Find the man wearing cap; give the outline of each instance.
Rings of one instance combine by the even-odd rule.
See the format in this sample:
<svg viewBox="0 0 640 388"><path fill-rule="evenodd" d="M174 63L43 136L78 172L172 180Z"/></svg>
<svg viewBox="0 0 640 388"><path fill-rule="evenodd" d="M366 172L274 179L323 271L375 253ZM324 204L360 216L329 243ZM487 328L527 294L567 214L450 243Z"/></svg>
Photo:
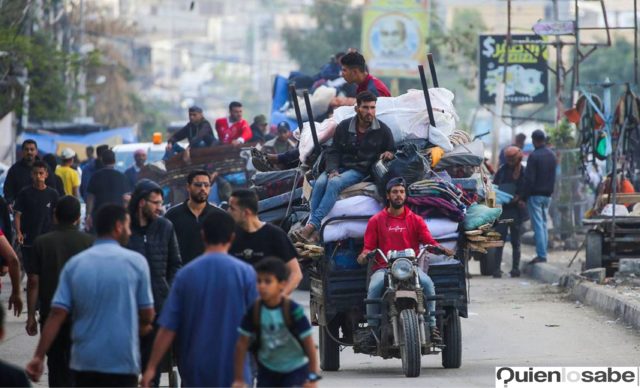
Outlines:
<svg viewBox="0 0 640 388"><path fill-rule="evenodd" d="M547 213L550 203L550 198L554 190L557 163L555 154L546 146L546 134L541 130L535 130L532 134L532 139L535 149L530 155L527 161L527 166L524 174L523 197L527 202L527 206L534 234L534 238L536 246L536 256L529 264L533 264L547 261L548 236L547 223Z"/></svg>
<svg viewBox="0 0 640 388"><path fill-rule="evenodd" d="M258 142L262 143L266 141L270 140L274 138L268 131L268 125L266 117L261 114L256 116L255 116L254 120L250 127L252 132L252 138L248 141L253 142Z"/></svg>
<svg viewBox="0 0 640 388"><path fill-rule="evenodd" d="M135 162L133 166L125 170L124 174L128 181L131 188L135 187L138 180L138 174L145 165L147 160L147 152L143 149L139 149L134 152L134 158Z"/></svg>
<svg viewBox="0 0 640 388"><path fill-rule="evenodd" d="M197 106L193 106L188 109L189 121L184 127L179 130L167 141L166 152L164 158L165 161L174 155L186 150L177 143L184 139L188 139L189 143L187 150L194 148L207 147L213 145L217 140L210 124L204 117L202 108Z"/></svg>
<svg viewBox="0 0 640 388"><path fill-rule="evenodd" d="M73 161L76 154L71 148L64 148L61 154L61 164L56 167L55 174L60 177L63 183L65 195L70 195L79 198L80 177L78 171L72 167Z"/></svg>
<svg viewBox="0 0 640 388"><path fill-rule="evenodd" d="M177 240L173 224L168 219L161 217L163 212L163 192L159 185L148 179L142 179L136 185L129 203L129 213L131 220L131 236L126 247L143 255L147 261L149 265L155 312L159 315L167 297L175 275L182 264ZM157 328L154 324L154 331L140 338L141 362L144 370L148 362ZM160 375L157 373L154 386L158 386Z"/></svg>
<svg viewBox="0 0 640 388"><path fill-rule="evenodd" d="M264 146L265 150L267 150L276 154L282 154L292 149L296 148L296 144L291 138L291 132L289 124L285 121L278 123L277 132L277 137L265 143Z"/></svg>
<svg viewBox="0 0 640 388"><path fill-rule="evenodd" d="M379 160L391 160L394 156L395 145L392 133L388 126L375 117L377 97L370 92L366 91L357 95L356 113L355 117L343 120L336 129L332 144L326 152L326 163L325 172L314 182L311 200L311 212L309 220L305 227L292 232L292 238L297 241L305 242L310 240L314 232L320 229L323 218L330 212L342 190L363 180L370 172L372 165Z"/></svg>
<svg viewBox="0 0 640 388"><path fill-rule="evenodd" d="M386 185L386 196L388 207L375 215L368 222L364 238L364 248L357 260L362 265L367 265L366 255L378 248L386 254L391 250L401 250L412 248L417 255L420 249L420 245L429 245L438 246L447 256L453 256L455 252L441 246L434 240L423 219L414 213L405 206L406 196L406 183L403 178L393 178ZM386 262L377 254L372 269L367 298L380 298L383 292L385 275L388 271ZM428 301L427 308L430 313L429 324L432 342L441 342L440 335L436 326L435 313L435 301ZM435 295L434 283L422 269L418 269L420 284L426 297ZM379 314L379 305L367 304L367 315ZM376 330L380 322L374 319L368 319L369 327ZM376 340L372 333L369 339L369 345L376 346Z"/></svg>
<svg viewBox="0 0 640 388"><path fill-rule="evenodd" d="M243 110L242 103L233 100L229 105L229 116L217 119L215 123L215 128L221 143L224 144L231 144L235 145L242 144L249 141L253 135L250 127L246 120L242 119Z"/></svg>

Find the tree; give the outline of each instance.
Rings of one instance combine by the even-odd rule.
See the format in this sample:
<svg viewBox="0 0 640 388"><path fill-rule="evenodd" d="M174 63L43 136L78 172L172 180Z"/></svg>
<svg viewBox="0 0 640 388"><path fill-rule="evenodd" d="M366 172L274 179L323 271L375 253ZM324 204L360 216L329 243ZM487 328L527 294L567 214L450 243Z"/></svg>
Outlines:
<svg viewBox="0 0 640 388"><path fill-rule="evenodd" d="M320 67L327 62L330 57L336 53L352 47L359 47L361 37L362 9L358 7L352 7L350 0L316 0L309 10L309 14L315 19L315 25L305 29L286 28L283 32L283 36L289 56L300 64L300 71L307 74L314 74L318 72Z"/></svg>

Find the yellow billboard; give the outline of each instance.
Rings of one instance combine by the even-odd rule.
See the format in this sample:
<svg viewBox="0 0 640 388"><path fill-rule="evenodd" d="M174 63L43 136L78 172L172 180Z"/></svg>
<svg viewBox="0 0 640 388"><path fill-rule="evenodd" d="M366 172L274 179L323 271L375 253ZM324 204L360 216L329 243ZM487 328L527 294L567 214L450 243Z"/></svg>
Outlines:
<svg viewBox="0 0 640 388"><path fill-rule="evenodd" d="M362 33L362 53L366 60L370 73L378 77L411 78L419 77L417 66L421 64L426 64L426 40L429 26L427 0L367 0L363 10Z"/></svg>

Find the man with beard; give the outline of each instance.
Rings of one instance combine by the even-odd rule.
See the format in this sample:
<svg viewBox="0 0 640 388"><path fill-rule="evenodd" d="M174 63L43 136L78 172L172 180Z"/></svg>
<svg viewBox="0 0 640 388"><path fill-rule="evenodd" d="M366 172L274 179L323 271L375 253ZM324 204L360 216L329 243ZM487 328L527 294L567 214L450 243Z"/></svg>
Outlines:
<svg viewBox="0 0 640 388"><path fill-rule="evenodd" d="M197 231L201 229L202 223L208 214L215 212L225 212L208 203L208 199L211 187L210 177L207 171L203 170L195 170L190 172L187 178L187 190L189 197L186 201L173 207L167 212L166 216L173 224L179 246L182 263L185 265L204 252L204 244L200 235Z"/></svg>
<svg viewBox="0 0 640 388"><path fill-rule="evenodd" d="M261 221L258 217L258 195L250 189L238 189L231 194L228 211L236 223L235 239L229 250L230 254L245 262L254 266L263 259L269 257L276 257L286 263L289 275L283 294L289 295L296 289L302 278L302 273L297 258L297 252L286 234L280 227Z"/></svg>
<svg viewBox="0 0 640 388"><path fill-rule="evenodd" d="M386 254L389 250L401 250L412 248L418 254L421 245L431 245L438 246L447 256L454 256L454 251L440 246L432 237L423 219L414 213L405 205L406 197L406 183L403 178L392 178L386 186L388 207L375 215L369 221L365 233L363 250L357 260L362 266L367 264L367 254L378 248ZM384 288L384 280L387 273L387 264L382 257L376 255L368 288L367 299L381 298ZM429 323L432 342L441 342L441 338L436 326L435 313L435 301L429 301L426 306L430 314ZM423 270L418 268L420 284L426 297L435 295L435 290L433 282ZM366 304L367 315L379 314L380 306L375 304ZM368 325L375 331L380 323L375 319L368 319ZM368 346L376 347L376 341L372 331L368 339Z"/></svg>
<svg viewBox="0 0 640 388"><path fill-rule="evenodd" d="M322 219L330 212L342 190L363 180L370 172L371 167L378 159L387 160L392 159L395 145L391 131L387 125L375 118L377 97L367 90L357 95L356 116L344 120L337 126L332 144L327 151L325 172L314 182L311 198L311 214L308 222L304 228L292 232L292 240L308 242L315 231L320 229Z"/></svg>
<svg viewBox="0 0 640 388"><path fill-rule="evenodd" d="M74 386L121 386L130 387L137 386L137 377L140 372L139 336L151 332L154 317L153 298L150 284L149 267L144 257L138 253L124 248L130 236L130 218L125 208L119 205L107 204L98 210L95 221L98 238L92 247L72 257L62 270L57 288L51 303L51 309L33 358L26 367L27 373L32 380L37 382L42 375L44 358L65 320L70 316L72 321L72 346L70 368L73 374Z"/></svg>
<svg viewBox="0 0 640 388"><path fill-rule="evenodd" d="M155 311L159 314L167 297L175 275L182 263L173 224L169 220L162 218L163 194L161 187L151 180L143 179L136 186L129 203L129 214L131 218L131 235L127 248L142 254L146 259L150 268L151 284L153 294ZM149 359L157 329L154 324L154 330L148 335L141 337L140 344L141 359L143 370ZM159 385L160 375L159 372L154 380L154 387Z"/></svg>
<svg viewBox="0 0 640 388"><path fill-rule="evenodd" d="M221 143L222 144L231 144L235 145L242 144L249 141L252 138L253 134L247 121L242 118L243 108L241 103L233 100L229 105L229 116L217 119L215 123L215 128Z"/></svg>
<svg viewBox="0 0 640 388"><path fill-rule="evenodd" d="M22 159L14 164L8 171L5 182L3 187L4 197L8 204L12 206L19 192L24 188L32 185L32 165L38 159L38 150L37 143L31 139L27 139L22 144ZM48 187L55 188L56 186L55 176L52 171L47 171L46 184Z"/></svg>

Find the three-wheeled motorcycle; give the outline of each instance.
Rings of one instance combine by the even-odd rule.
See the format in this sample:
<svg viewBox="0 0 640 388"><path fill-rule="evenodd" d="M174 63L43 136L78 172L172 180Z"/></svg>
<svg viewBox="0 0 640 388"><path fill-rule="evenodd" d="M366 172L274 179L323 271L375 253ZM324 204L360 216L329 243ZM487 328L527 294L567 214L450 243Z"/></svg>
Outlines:
<svg viewBox="0 0 640 388"><path fill-rule="evenodd" d="M320 367L326 371L337 371L340 366L340 347L352 346L355 353L361 353L386 358L401 358L405 377L416 377L420 375L421 356L441 353L443 368L459 368L461 364L461 330L460 317L467 317L467 290L464 263L451 259L447 264L429 266L428 273L435 285L436 295L428 298L436 302L436 324L442 334L443 343L431 343L427 325L428 317L424 302L424 296L417 277L418 258L412 250L384 252L376 251L387 261L388 269L382 298L366 299L371 267L359 267L355 259L362 249L363 239L349 239L337 242L323 243L326 253L324 258L313 263L309 271L311 280L310 295L311 322L319 327ZM379 329L374 332L377 346L373 347L365 340L373 330L367 326L367 319L376 319L380 321ZM320 232L322 240L326 226L332 223L348 220L366 220L370 217L351 217L335 217L325 222ZM369 316L365 313L367 303L380 305L380 313Z"/></svg>

